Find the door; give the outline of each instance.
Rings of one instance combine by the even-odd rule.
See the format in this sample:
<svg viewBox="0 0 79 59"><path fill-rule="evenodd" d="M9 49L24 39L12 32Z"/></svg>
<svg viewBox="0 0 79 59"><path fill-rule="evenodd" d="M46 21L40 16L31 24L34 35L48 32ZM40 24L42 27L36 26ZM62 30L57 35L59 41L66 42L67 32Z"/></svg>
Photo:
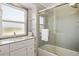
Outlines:
<svg viewBox="0 0 79 59"><path fill-rule="evenodd" d="M56 43L58 46L70 49L75 50L79 50L79 47L77 46L79 42L79 9L78 8L74 8L68 5L68 4L66 5L65 5L58 7L55 9L56 15Z"/></svg>

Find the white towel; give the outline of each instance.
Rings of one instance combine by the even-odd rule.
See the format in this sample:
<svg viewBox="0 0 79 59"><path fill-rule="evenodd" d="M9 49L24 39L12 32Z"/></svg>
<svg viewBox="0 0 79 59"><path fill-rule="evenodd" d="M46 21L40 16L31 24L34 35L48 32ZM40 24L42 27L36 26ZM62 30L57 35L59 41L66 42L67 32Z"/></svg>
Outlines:
<svg viewBox="0 0 79 59"><path fill-rule="evenodd" d="M46 41L48 41L48 29L42 29L41 32L41 40Z"/></svg>

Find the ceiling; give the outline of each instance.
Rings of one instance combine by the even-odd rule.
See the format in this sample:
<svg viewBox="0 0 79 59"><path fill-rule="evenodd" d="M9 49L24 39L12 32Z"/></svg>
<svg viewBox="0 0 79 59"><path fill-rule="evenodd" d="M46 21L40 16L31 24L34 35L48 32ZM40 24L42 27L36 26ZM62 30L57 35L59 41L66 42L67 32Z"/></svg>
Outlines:
<svg viewBox="0 0 79 59"><path fill-rule="evenodd" d="M41 10L42 10L49 7L58 5L59 4L61 3L15 3L15 5L20 6L26 8L34 8L34 5L36 7L38 11Z"/></svg>
<svg viewBox="0 0 79 59"><path fill-rule="evenodd" d="M49 7L58 5L60 3L33 3L37 8L37 10L42 10Z"/></svg>

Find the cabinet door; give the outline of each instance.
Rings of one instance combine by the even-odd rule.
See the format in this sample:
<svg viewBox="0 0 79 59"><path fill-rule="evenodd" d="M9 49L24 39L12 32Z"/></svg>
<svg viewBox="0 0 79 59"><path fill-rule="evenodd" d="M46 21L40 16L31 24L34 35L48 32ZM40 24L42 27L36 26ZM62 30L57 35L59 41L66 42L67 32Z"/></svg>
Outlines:
<svg viewBox="0 0 79 59"><path fill-rule="evenodd" d="M8 56L9 54L9 45L4 45L0 46L0 56Z"/></svg>
<svg viewBox="0 0 79 59"><path fill-rule="evenodd" d="M16 50L11 52L10 53L11 56L34 56L34 48L30 46L26 47L19 49Z"/></svg>
<svg viewBox="0 0 79 59"><path fill-rule="evenodd" d="M19 41L21 42L15 42L17 43L10 44L10 55L13 56L33 56L34 54L34 40L30 39L31 40L21 41L23 42Z"/></svg>
<svg viewBox="0 0 79 59"><path fill-rule="evenodd" d="M35 46L32 45L28 46L28 56L34 56L34 47Z"/></svg>
<svg viewBox="0 0 79 59"><path fill-rule="evenodd" d="M10 54L12 56L26 56L27 54L26 50L27 52L26 48L20 48L22 49L18 49L14 51L11 51Z"/></svg>
<svg viewBox="0 0 79 59"><path fill-rule="evenodd" d="M23 40L25 41L21 41L10 44L10 51L15 51L15 50L23 48L29 44L28 41L29 40Z"/></svg>

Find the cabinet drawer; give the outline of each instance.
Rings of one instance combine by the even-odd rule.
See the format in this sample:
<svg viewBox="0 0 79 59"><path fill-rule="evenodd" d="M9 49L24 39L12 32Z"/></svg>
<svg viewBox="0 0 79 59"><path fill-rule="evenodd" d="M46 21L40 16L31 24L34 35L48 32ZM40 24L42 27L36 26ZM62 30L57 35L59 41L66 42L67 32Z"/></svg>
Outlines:
<svg viewBox="0 0 79 59"><path fill-rule="evenodd" d="M10 49L11 51L22 48L28 46L30 44L34 45L33 44L34 39L33 41L32 39L30 40L26 40L17 42L10 44Z"/></svg>
<svg viewBox="0 0 79 59"><path fill-rule="evenodd" d="M0 46L0 55L3 54L7 53L8 55L9 53L9 45L4 45Z"/></svg>

